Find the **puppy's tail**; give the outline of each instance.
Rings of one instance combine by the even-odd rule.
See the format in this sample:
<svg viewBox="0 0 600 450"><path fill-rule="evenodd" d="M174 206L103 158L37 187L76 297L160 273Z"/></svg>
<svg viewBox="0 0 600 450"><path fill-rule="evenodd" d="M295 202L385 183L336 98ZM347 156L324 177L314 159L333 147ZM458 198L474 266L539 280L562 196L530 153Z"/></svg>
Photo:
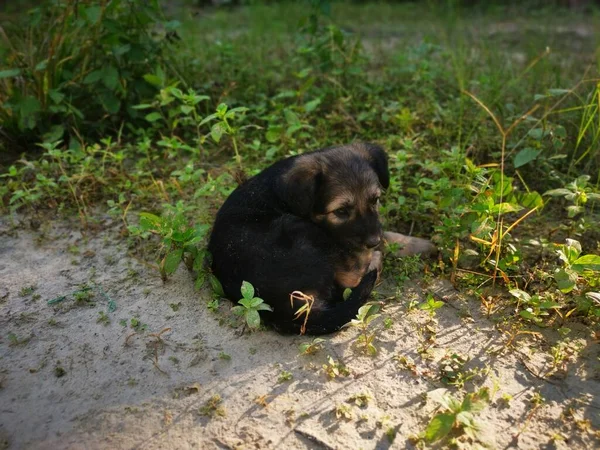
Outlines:
<svg viewBox="0 0 600 450"><path fill-rule="evenodd" d="M364 276L359 285L353 289L350 295L345 301L341 300L332 305L322 306L318 298L310 312L306 325L305 334L310 335L320 335L332 333L339 330L356 316L360 307L366 303L377 280L377 270L373 270ZM296 333L300 333L304 317L304 315L294 321L285 325L281 324L277 327L280 332Z"/></svg>

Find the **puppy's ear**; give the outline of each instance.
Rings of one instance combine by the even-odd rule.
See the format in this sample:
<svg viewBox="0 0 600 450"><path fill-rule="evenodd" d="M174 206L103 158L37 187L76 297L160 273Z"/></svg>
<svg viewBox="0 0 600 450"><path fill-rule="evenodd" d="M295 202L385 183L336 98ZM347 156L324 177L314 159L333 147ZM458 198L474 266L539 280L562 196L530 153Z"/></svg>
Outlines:
<svg viewBox="0 0 600 450"><path fill-rule="evenodd" d="M293 213L302 217L310 217L314 209L317 191L323 175L321 165L317 158L312 155L305 155L295 159L291 168L278 179L276 185L277 193L280 198Z"/></svg>
<svg viewBox="0 0 600 450"><path fill-rule="evenodd" d="M367 154L367 158L371 166L378 176L381 186L386 190L389 186L390 182L388 164L388 157L384 150L379 146L372 144L364 144L364 148Z"/></svg>

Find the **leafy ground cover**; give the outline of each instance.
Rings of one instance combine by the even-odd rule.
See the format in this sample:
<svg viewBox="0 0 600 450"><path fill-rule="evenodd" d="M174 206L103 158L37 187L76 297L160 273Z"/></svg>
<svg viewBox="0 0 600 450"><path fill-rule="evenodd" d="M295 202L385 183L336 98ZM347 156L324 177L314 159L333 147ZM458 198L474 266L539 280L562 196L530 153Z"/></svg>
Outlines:
<svg viewBox="0 0 600 450"><path fill-rule="evenodd" d="M96 446L182 445L194 439L207 445L233 447L246 440L261 445L343 447L360 440L365 448L439 445L536 448L548 444L582 449L598 444L599 415L600 205L600 103L596 36L598 11L570 11L532 4L464 8L459 4L296 2L199 9L185 2L164 10L157 2L48 1L26 13L4 11L0 39L0 194L2 217L0 397L5 405L0 435L10 445L94 442ZM246 284L234 309L221 299L219 282L206 271L204 245L215 211L237 183L281 157L354 140L376 141L390 154L392 181L381 207L386 228L433 238L441 252L434 262L386 257L384 282L347 331L325 340L280 337L261 329L258 311L267 307ZM17 426L27 415L38 431L29 434ZM99 410L104 420L99 433L90 425ZM47 415L37 402L58 405Z"/></svg>

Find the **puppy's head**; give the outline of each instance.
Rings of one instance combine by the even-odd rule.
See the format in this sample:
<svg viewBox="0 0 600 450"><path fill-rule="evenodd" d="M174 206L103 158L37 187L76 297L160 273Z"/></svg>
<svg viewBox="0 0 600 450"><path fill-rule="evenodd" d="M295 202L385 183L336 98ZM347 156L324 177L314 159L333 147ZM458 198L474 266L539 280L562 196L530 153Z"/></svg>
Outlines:
<svg viewBox="0 0 600 450"><path fill-rule="evenodd" d="M382 231L378 210L381 191L389 186L389 174L386 154L380 147L368 144L353 144L353 145L329 149L323 151L307 154L295 159L292 167L282 177L278 187L278 193L294 214L309 218L327 230L336 239L346 247L357 249L374 247L380 243Z"/></svg>

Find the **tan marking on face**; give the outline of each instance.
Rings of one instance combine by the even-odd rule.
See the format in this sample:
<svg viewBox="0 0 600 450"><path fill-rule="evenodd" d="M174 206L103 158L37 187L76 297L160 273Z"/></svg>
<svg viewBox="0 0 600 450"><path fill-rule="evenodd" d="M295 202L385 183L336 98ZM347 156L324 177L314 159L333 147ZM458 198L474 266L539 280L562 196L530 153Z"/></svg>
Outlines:
<svg viewBox="0 0 600 450"><path fill-rule="evenodd" d="M345 288L353 288L359 285L362 278L366 273L372 260L373 254L373 250L366 250L351 255L341 261L335 273L335 281L341 286Z"/></svg>
<svg viewBox="0 0 600 450"><path fill-rule="evenodd" d="M348 194L344 194L346 195L341 195L336 197L327 205L326 209L327 213L332 213L339 208L344 207L352 208L355 203L354 197Z"/></svg>

